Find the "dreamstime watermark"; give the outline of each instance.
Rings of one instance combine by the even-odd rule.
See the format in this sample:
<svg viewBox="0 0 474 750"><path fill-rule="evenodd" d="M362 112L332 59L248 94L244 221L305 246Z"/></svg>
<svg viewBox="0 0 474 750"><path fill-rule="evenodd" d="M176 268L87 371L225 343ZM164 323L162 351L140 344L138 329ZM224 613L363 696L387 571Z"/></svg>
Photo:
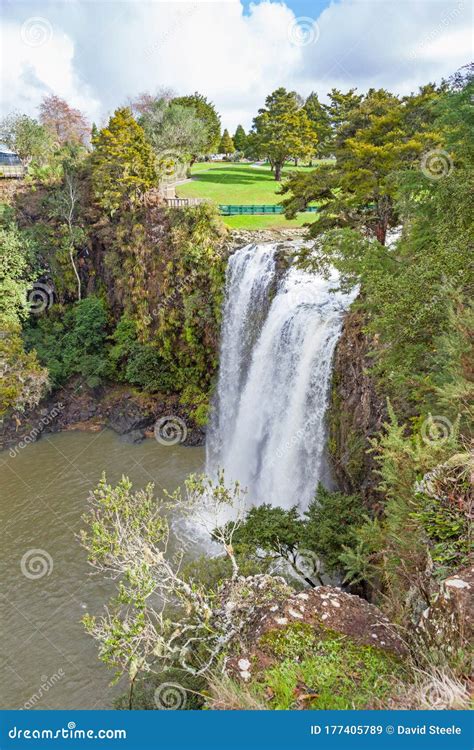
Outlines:
<svg viewBox="0 0 474 750"><path fill-rule="evenodd" d="M447 291L449 288L453 289L462 284L465 276L465 270L461 269L456 272L450 280L443 274L441 278L441 283L438 291L432 294L430 298L414 316L410 320L410 326L417 326L423 319L428 311L432 311L438 304L446 302Z"/></svg>
<svg viewBox="0 0 474 750"><path fill-rule="evenodd" d="M20 566L22 574L27 578L31 580L38 580L46 576L50 576L53 569L53 560L50 554L46 551L42 549L30 549L22 555Z"/></svg>
<svg viewBox="0 0 474 750"><path fill-rule="evenodd" d="M423 441L427 444L438 444L440 445L448 441L453 436L453 425L449 419L442 415L437 415L433 416L430 414L423 422L421 426L421 434Z"/></svg>
<svg viewBox="0 0 474 750"><path fill-rule="evenodd" d="M276 462L285 457L288 453L291 450L305 440L311 427L314 423L314 420L310 419L300 428L292 434L290 438L280 445L278 449L274 453L270 461L270 466L274 466Z"/></svg>
<svg viewBox="0 0 474 750"><path fill-rule="evenodd" d="M163 176L169 178L174 177L179 170L179 168L182 164L182 160L180 155L177 151L170 149L160 152L158 159L158 167Z"/></svg>
<svg viewBox="0 0 474 750"><path fill-rule="evenodd" d="M179 710L185 708L187 700L186 690L180 685L176 683L162 683L154 692L154 700L155 704L159 710Z"/></svg>
<svg viewBox="0 0 474 750"><path fill-rule="evenodd" d="M38 702L65 676L65 671L61 668L49 677L45 675L41 676L39 689L24 703L20 710L29 710L35 707Z"/></svg>
<svg viewBox="0 0 474 750"><path fill-rule="evenodd" d="M435 149L423 154L421 161L421 170L425 177L431 180L439 180L450 175L454 167L452 158L446 151L439 149Z"/></svg>
<svg viewBox="0 0 474 750"><path fill-rule="evenodd" d="M159 51L161 46L180 29L185 21L190 19L197 11L200 3L194 3L191 7L186 3L185 9L178 12L174 21L166 31L160 34L154 42L145 49L145 57L150 58L155 52Z"/></svg>
<svg viewBox="0 0 474 750"><path fill-rule="evenodd" d="M324 300L322 303L321 293L321 289L315 285L313 279L309 279L307 283L306 282L298 284L287 289L285 293L285 301L287 301L290 308L295 308L301 305L308 306L320 306L326 304Z"/></svg>
<svg viewBox="0 0 474 750"><path fill-rule="evenodd" d="M29 309L32 314L38 315L51 307L54 302L54 293L52 288L48 285L41 282L34 282L33 287L28 293L27 298Z"/></svg>
<svg viewBox="0 0 474 750"><path fill-rule="evenodd" d="M304 577L313 580L314 576L319 577L321 572L321 561L314 551L306 549L298 549L298 551L295 560L295 565L298 570Z"/></svg>
<svg viewBox="0 0 474 750"><path fill-rule="evenodd" d="M53 29L51 24L48 19L38 16L34 16L25 20L21 27L20 34L22 42L26 45L32 47L39 47L51 41L53 37Z"/></svg>
<svg viewBox="0 0 474 750"><path fill-rule="evenodd" d="M20 452L24 448L28 445L35 442L41 435L45 428L51 424L64 409L64 405L62 402L58 402L47 414L43 416L35 427L14 446L10 448L9 452L10 458L15 458Z"/></svg>
<svg viewBox="0 0 474 750"><path fill-rule="evenodd" d="M316 42L319 38L320 32L319 27L315 20L309 17L304 16L293 19L289 24L287 32L289 41L295 46L304 47Z"/></svg>
<svg viewBox="0 0 474 750"><path fill-rule="evenodd" d="M165 310L170 305L179 304L180 298L181 296L189 293L190 286L192 286L192 282L197 280L198 275L197 270L193 269L187 274L186 278L180 280L174 285L170 293L163 302L161 302L151 310L151 316L155 318L159 317L160 312Z"/></svg>
<svg viewBox="0 0 474 750"><path fill-rule="evenodd" d="M170 415L158 419L154 427L154 431L155 439L161 444L167 446L177 445L186 441L187 435L187 426L183 419L174 415Z"/></svg>
<svg viewBox="0 0 474 750"><path fill-rule="evenodd" d="M408 59L413 61L422 53L424 48L431 43L454 21L464 8L465 6L464 0L460 0L457 6L449 11L450 12L444 14L437 26L430 31L411 51Z"/></svg>

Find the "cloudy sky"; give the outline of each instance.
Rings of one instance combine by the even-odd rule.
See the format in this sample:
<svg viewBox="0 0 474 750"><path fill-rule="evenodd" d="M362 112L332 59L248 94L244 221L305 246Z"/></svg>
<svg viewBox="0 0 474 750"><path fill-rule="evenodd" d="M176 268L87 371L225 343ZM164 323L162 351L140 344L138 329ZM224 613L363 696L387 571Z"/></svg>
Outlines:
<svg viewBox="0 0 474 750"><path fill-rule="evenodd" d="M246 128L267 94L281 85L306 95L314 89L323 99L330 88L351 88L385 87L399 93L409 93L420 84L447 76L472 59L472 5L470 0L287 0L283 2L228 0L163 2L159 0L3 0L1 108L3 114L15 109L33 115L44 94L55 93L86 112L98 125L131 95L168 86L181 95L198 90L215 102L222 116L223 125L233 129L240 121Z"/></svg>

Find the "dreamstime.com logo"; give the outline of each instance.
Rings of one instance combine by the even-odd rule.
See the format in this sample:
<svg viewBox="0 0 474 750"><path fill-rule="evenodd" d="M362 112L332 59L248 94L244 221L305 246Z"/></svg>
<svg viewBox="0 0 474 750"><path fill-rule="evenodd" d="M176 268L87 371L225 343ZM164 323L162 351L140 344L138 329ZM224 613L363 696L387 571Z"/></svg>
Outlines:
<svg viewBox="0 0 474 750"><path fill-rule="evenodd" d="M452 422L446 417L442 415L429 415L423 422L421 428L421 434L423 441L427 444L442 444L448 441L453 435L454 428Z"/></svg>
<svg viewBox="0 0 474 750"><path fill-rule="evenodd" d="M34 282L33 287L28 293L27 298L30 312L35 315L38 315L51 307L54 302L54 293L52 288L47 284L40 282Z"/></svg>
<svg viewBox="0 0 474 750"><path fill-rule="evenodd" d="M320 32L319 27L315 20L309 17L297 17L288 25L288 39L294 46L303 47L316 42L319 38Z"/></svg>
<svg viewBox="0 0 474 750"><path fill-rule="evenodd" d="M50 554L46 551L42 549L30 549L22 556L20 564L21 571L24 576L30 580L37 580L42 578L45 576L50 576L53 570L53 560Z"/></svg>
<svg viewBox="0 0 474 750"><path fill-rule="evenodd" d="M159 153L158 164L160 172L166 177L170 178L174 177L179 170L182 162L181 161L180 154L176 151L170 150Z"/></svg>
<svg viewBox="0 0 474 750"><path fill-rule="evenodd" d="M439 149L435 149L424 154L421 160L421 170L425 177L432 180L439 180L450 175L454 167L452 158L450 156L446 151Z"/></svg>
<svg viewBox="0 0 474 750"><path fill-rule="evenodd" d="M321 570L321 562L316 553L311 550L303 549L299 549L296 556L295 565L303 577L313 580L314 576L319 577Z"/></svg>
<svg viewBox="0 0 474 750"><path fill-rule="evenodd" d="M69 721L67 726L59 729L25 729L14 726L7 732L10 739L37 739L41 740L70 739L103 739L118 740L127 738L127 731L124 729L77 729L75 721Z"/></svg>
<svg viewBox="0 0 474 750"><path fill-rule="evenodd" d="M183 419L173 415L169 415L158 419L154 427L154 431L155 439L161 444L167 446L171 446L186 442L187 436L187 427Z"/></svg>
<svg viewBox="0 0 474 750"><path fill-rule="evenodd" d="M176 683L163 683L154 691L154 698L155 704L159 710L176 710L185 709L187 698L186 690L180 685Z"/></svg>
<svg viewBox="0 0 474 750"><path fill-rule="evenodd" d="M53 37L53 29L49 20L43 17L35 16L36 17L31 17L23 22L20 32L20 36L23 43L24 44L31 47L39 47L50 42Z"/></svg>

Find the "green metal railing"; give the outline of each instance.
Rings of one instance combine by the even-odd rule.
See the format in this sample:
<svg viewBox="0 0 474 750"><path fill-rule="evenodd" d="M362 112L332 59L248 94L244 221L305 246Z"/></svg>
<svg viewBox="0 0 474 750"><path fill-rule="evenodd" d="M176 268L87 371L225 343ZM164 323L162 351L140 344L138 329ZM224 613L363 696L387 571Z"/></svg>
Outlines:
<svg viewBox="0 0 474 750"><path fill-rule="evenodd" d="M237 205L219 204L219 210L221 215L231 216L233 215L280 214L284 213L284 208L280 205ZM306 207L306 212L315 212L319 209L315 206Z"/></svg>

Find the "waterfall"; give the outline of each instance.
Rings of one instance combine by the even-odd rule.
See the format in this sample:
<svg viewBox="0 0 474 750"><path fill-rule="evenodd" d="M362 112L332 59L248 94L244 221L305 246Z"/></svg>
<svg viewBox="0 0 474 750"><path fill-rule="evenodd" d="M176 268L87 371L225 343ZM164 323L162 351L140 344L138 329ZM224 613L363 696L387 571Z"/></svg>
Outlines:
<svg viewBox="0 0 474 750"><path fill-rule="evenodd" d="M342 327L342 315L354 297L333 290L337 277L328 280L292 267L280 279L276 263L277 246L273 244L248 245L233 254L228 262L221 340L219 377L207 442L207 471L212 474L223 467L228 481L238 480L248 491L249 504L269 503L287 508L297 505L304 510L312 498L322 471L325 437L325 412L328 396L333 352Z"/></svg>

